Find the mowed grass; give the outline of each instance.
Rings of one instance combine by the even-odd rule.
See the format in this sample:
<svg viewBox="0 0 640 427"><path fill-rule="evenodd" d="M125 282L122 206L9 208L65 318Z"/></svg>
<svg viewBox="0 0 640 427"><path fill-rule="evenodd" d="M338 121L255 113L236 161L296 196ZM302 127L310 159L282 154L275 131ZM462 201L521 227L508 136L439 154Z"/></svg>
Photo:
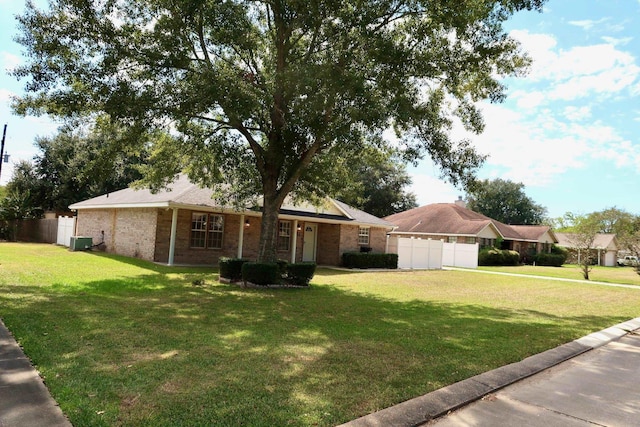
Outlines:
<svg viewBox="0 0 640 427"><path fill-rule="evenodd" d="M559 278L579 280L584 280L581 268L576 265L564 265L561 267L553 267L525 265L521 266L495 267L479 267L480 270L488 271L501 272ZM633 267L622 267L618 266L614 267L593 266L589 275L591 281L597 281L610 283L627 284L640 286L640 276Z"/></svg>
<svg viewBox="0 0 640 427"><path fill-rule="evenodd" d="M335 425L556 346L579 337L640 315L640 290L454 271L369 273L319 269L309 289L246 289L218 283L217 270L202 268L169 268L137 260L98 253L72 252L55 246L1 243L0 248L0 316L37 367L63 411L76 426L317 426ZM204 278L205 286L195 286L193 282Z"/></svg>

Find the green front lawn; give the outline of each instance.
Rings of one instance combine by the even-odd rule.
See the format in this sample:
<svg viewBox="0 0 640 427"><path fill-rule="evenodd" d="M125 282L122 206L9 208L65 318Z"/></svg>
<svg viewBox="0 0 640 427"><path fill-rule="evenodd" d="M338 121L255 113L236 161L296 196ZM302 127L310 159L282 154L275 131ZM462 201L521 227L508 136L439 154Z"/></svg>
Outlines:
<svg viewBox="0 0 640 427"><path fill-rule="evenodd" d="M198 268L168 268L136 260L97 253L71 252L54 246L1 243L0 248L0 316L38 368L56 400L75 426L202 426L219 425L284 426L335 425L556 346L579 337L640 315L640 290L453 271L370 273L320 269L308 289L246 289L217 283L217 270ZM194 285L204 278L204 286Z"/></svg>
<svg viewBox="0 0 640 427"><path fill-rule="evenodd" d="M488 267L483 266L478 268L480 270L532 275L538 276L562 278L568 279L583 280L582 271L578 265L564 265L561 267L552 267L524 265L522 266ZM613 267L593 266L590 276L591 281L636 285L640 286L640 276L633 267Z"/></svg>

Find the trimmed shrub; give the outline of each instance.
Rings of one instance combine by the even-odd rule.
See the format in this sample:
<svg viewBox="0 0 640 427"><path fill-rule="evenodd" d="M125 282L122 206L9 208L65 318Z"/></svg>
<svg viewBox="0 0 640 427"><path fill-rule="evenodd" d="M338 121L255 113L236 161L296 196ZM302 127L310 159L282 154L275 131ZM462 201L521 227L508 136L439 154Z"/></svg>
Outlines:
<svg viewBox="0 0 640 427"><path fill-rule="evenodd" d="M569 253L567 249L559 246L553 245L551 249L551 253L538 253L534 259L535 265L546 266L554 266L559 267L563 265L567 260Z"/></svg>
<svg viewBox="0 0 640 427"><path fill-rule="evenodd" d="M287 267L289 263L285 260L280 259L276 261L276 262L278 266L278 270L281 277L285 277L287 273Z"/></svg>
<svg viewBox="0 0 640 427"><path fill-rule="evenodd" d="M506 263L502 265L512 266L516 266L520 264L520 255L517 251L507 250L503 250L504 263Z"/></svg>
<svg viewBox="0 0 640 427"><path fill-rule="evenodd" d="M504 264L504 257L502 251L494 248L484 249L479 252L478 259L478 264L482 266L498 266Z"/></svg>
<svg viewBox="0 0 640 427"><path fill-rule="evenodd" d="M519 252L507 250L501 250L494 248L484 249L479 252L478 260L478 264L482 266L514 266L519 264L520 258Z"/></svg>
<svg viewBox="0 0 640 427"><path fill-rule="evenodd" d="M543 253L539 253L534 257L534 261L536 265L543 266L550 266L561 267L564 263L566 261L566 257L561 254Z"/></svg>
<svg viewBox="0 0 640 427"><path fill-rule="evenodd" d="M362 269L373 268L397 269L398 261L398 255L396 254L370 253L352 252L348 252L342 254L342 263L345 268L358 268Z"/></svg>
<svg viewBox="0 0 640 427"><path fill-rule="evenodd" d="M220 277L234 281L238 281L242 279L242 265L249 261L245 259L235 258L228 258L224 257L219 259L219 267Z"/></svg>
<svg viewBox="0 0 640 427"><path fill-rule="evenodd" d="M300 262L302 263L288 264L286 267L286 276L285 281L291 285L304 286L308 286L310 281L314 276L316 267L316 263L312 262Z"/></svg>
<svg viewBox="0 0 640 427"><path fill-rule="evenodd" d="M277 263L268 263L246 262L242 265L242 280L246 282L250 282L257 285L263 286L273 284L280 284L281 278L279 268Z"/></svg>

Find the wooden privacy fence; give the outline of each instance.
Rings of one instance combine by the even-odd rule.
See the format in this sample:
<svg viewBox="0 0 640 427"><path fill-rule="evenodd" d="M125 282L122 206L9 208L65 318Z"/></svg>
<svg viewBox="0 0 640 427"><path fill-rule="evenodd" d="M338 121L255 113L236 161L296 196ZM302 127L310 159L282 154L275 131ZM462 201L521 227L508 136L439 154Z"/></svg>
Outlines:
<svg viewBox="0 0 640 427"><path fill-rule="evenodd" d="M24 220L8 221L5 226L8 234L6 238L17 241L23 242L52 243L69 247L70 245L70 239L73 235L75 230L75 217L61 217L57 218L31 219Z"/></svg>
<svg viewBox="0 0 640 427"><path fill-rule="evenodd" d="M32 219L13 221L11 225L14 229L16 233L15 238L16 241L45 243L56 243L57 227L57 220L53 218L51 219Z"/></svg>

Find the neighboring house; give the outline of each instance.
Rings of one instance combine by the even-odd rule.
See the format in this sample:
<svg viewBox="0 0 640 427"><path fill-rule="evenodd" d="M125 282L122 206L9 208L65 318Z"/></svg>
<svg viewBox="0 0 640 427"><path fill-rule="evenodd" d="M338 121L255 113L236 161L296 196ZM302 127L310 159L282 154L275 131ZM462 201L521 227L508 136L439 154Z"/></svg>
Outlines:
<svg viewBox="0 0 640 427"><path fill-rule="evenodd" d="M514 226L505 224L468 209L462 199L452 203L440 203L423 206L383 218L398 227L389 234L393 236L440 240L447 242L466 243L478 243L480 248L496 246L499 240L502 249L508 249L518 251L523 258L543 251L548 253L557 239L549 226L542 226L522 225Z"/></svg>
<svg viewBox="0 0 640 427"><path fill-rule="evenodd" d="M615 234L610 234L598 233L595 238L591 249L594 251L594 255L597 257L596 262L597 265L606 266L616 266L618 250L618 242ZM575 253L576 258L572 261L580 263L580 258L581 254L577 250L575 243L573 243L575 234L569 233L563 233L557 232L556 235L558 239L558 245L566 248Z"/></svg>
<svg viewBox="0 0 640 427"><path fill-rule="evenodd" d="M103 242L106 251L167 264L217 264L219 257L241 257L251 259L257 258L261 223L261 210L259 206L238 211L230 207L224 207L213 199L213 191L189 182L184 175L167 188L153 195L149 190L125 189L71 205L70 209L77 211L76 236L92 237L94 245ZM325 265L340 265L343 252L359 251L361 247L371 248L375 252L385 252L386 234L394 228L390 223L333 199L327 199L325 205L317 208L307 204L301 206L286 204L279 213L278 257L291 262L312 261Z"/></svg>
<svg viewBox="0 0 640 427"><path fill-rule="evenodd" d="M553 245L558 242L558 238L549 225L508 225L506 226L515 231L519 235L521 240L514 239L512 249L517 251L522 254L523 253L521 249L526 249L530 254L534 254L543 252L550 253Z"/></svg>

